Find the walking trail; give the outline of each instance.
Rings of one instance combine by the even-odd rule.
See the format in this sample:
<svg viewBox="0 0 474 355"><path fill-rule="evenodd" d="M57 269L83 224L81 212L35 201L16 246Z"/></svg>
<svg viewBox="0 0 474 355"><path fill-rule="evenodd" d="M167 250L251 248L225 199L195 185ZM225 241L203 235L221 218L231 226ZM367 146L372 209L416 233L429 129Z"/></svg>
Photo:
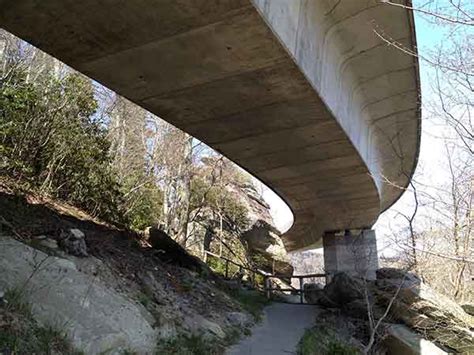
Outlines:
<svg viewBox="0 0 474 355"><path fill-rule="evenodd" d="M262 322L252 329L252 334L227 350L226 355L281 355L296 354L297 345L304 333L306 329L311 327L315 322L318 307L309 305L300 305L280 303L274 303L264 309L264 317Z"/></svg>

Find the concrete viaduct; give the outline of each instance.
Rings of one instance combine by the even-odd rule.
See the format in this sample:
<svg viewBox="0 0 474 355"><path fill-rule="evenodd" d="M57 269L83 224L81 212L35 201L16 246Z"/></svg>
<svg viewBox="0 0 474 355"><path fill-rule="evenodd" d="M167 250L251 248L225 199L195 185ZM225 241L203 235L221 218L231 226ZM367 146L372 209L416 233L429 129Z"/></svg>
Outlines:
<svg viewBox="0 0 474 355"><path fill-rule="evenodd" d="M395 202L409 183L417 161L420 139L420 90L417 58L404 52L416 51L413 14L402 7L389 5L379 0L36 0L0 0L0 26L13 33L203 141L247 170L270 187L288 203L294 213L294 225L283 237L288 251L324 244L326 271L346 270L373 277L376 264L375 234L370 229L380 214ZM409 5L408 0L395 0L400 4Z"/></svg>

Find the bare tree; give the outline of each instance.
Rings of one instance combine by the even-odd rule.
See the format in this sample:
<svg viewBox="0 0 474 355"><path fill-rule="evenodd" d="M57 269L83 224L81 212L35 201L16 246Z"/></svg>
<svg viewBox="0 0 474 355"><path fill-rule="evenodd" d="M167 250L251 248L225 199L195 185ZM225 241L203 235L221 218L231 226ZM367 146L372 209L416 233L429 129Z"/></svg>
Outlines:
<svg viewBox="0 0 474 355"><path fill-rule="evenodd" d="M473 100L474 57L472 29L474 25L474 7L472 2L460 0L456 1L442 1L414 2L413 6L391 1L381 1L387 6L401 7L413 12L426 24L434 26L443 37L443 41L431 48L415 51L399 43L380 27L374 25L374 33L389 44L409 55L418 56L430 85L424 84L424 116L431 130L431 139L444 148L439 157L443 162L443 168L438 170L440 176L433 180L428 172L424 174L419 167L407 190L413 198L410 207L405 206L395 211L394 218L401 217L407 225L406 230L395 230L395 243L408 257L408 267L416 266L416 272L424 279L440 290L460 301L474 297L468 290L469 281L472 276L473 245L472 238L472 211L474 167L473 155L474 127L472 120Z"/></svg>

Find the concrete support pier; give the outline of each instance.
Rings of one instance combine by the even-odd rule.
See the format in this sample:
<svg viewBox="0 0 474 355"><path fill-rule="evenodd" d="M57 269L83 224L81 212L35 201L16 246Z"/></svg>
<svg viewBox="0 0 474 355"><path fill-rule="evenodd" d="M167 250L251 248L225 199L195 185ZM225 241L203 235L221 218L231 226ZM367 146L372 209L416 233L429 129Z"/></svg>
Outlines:
<svg viewBox="0 0 474 355"><path fill-rule="evenodd" d="M328 232L324 234L323 239L325 270L328 275L326 282L330 282L334 274L340 272L345 272L351 275L361 277L370 280L376 280L376 271L378 267L378 260L376 238L374 230L347 230L339 232Z"/></svg>

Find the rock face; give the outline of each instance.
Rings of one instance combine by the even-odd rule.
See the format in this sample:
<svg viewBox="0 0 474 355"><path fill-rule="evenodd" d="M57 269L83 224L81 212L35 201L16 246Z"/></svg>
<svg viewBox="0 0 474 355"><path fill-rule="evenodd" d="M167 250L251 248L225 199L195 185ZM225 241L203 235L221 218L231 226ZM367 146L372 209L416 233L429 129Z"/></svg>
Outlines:
<svg viewBox="0 0 474 355"><path fill-rule="evenodd" d="M471 330L474 326L474 319L452 300L434 291L413 274L394 269L378 269L377 274L377 280L373 282L367 282L343 273L336 274L331 282L325 286L323 294L317 298L317 303L329 308L340 308L346 314L355 318L367 318L369 304L373 315L377 319L382 317L386 309L390 306L389 316L384 320L403 323L414 331L443 348L460 353L474 353L474 334ZM410 354L412 352L402 352Z"/></svg>
<svg viewBox="0 0 474 355"><path fill-rule="evenodd" d="M230 189L238 196L240 201L245 205L248 212L247 218L249 219L251 225L256 223L257 221L261 220L273 226L273 221L272 217L270 213L270 207L263 199L252 184L238 184L240 185L235 185Z"/></svg>
<svg viewBox="0 0 474 355"><path fill-rule="evenodd" d="M254 318L229 294L227 289L214 274L208 274L209 268L194 257L184 254L167 236L160 233L153 233L155 249L146 243L142 234L127 230L121 230L95 220L81 211L56 201L49 206L4 194L0 182L0 214L12 227L6 228L0 227L0 303L4 302L2 293L16 287L24 290L22 300L32 305L34 319L40 323L58 326L60 331L68 332L74 346L86 354L106 353L113 355L127 353L154 354L158 341L195 332L198 337L203 331L211 337L218 337L235 331L239 316L227 317L229 312L243 312L253 322ZM77 229L83 232L86 240L88 257L72 256L59 247L59 233L71 229ZM23 237L21 242L9 237L15 231ZM192 269L201 265L205 266L201 273Z"/></svg>
<svg viewBox="0 0 474 355"><path fill-rule="evenodd" d="M274 271L280 274L289 275L293 275L293 268L291 264L279 232L274 225L272 217L270 213L270 207L263 199L254 186L250 183L240 183L230 184L227 187L230 194L244 206L247 211L246 217L250 226L246 231L241 234L241 240L246 248L249 259L253 260L254 266L270 273Z"/></svg>
<svg viewBox="0 0 474 355"><path fill-rule="evenodd" d="M250 229L242 234L241 238L246 245L251 259L257 267L267 272L283 275L293 275L293 268L291 264L285 248L277 230L273 226L262 220L257 220Z"/></svg>
<svg viewBox="0 0 474 355"><path fill-rule="evenodd" d="M222 174L234 174L232 181L225 185L226 195L229 199L237 202L239 212L238 224L225 218L220 219L218 213L208 206L200 206L191 212L192 220L187 227L188 232L186 249L197 255L201 255L203 250L216 251L216 244L220 244L221 238L218 234L222 231L224 235L223 241L227 250L231 250L240 260L246 259L253 262L253 266L270 273L274 270L278 273L288 275L294 272L279 233L275 227L270 211L270 207L261 196L254 185L246 179L239 178L237 173L224 166ZM213 166L212 159L203 163Z"/></svg>
<svg viewBox="0 0 474 355"><path fill-rule="evenodd" d="M92 276L80 272L72 261L48 255L13 239L6 237L0 237L0 289L19 288L26 301L31 304L33 313L36 319L43 324L50 324L68 333L75 347L82 350L88 354L96 354L104 352L115 353L131 348L141 353L152 353L156 343L156 334L149 320L154 318L143 308L124 297L112 289L101 284Z"/></svg>
<svg viewBox="0 0 474 355"><path fill-rule="evenodd" d="M396 269L379 269L377 273L377 280L374 289L377 302L383 305L387 305L399 289L392 308L391 315L411 328L422 334L425 334L428 339L432 340L445 347L461 353L474 353L474 334L471 330L474 326L474 318L465 312L462 307L447 297L438 293L422 282L414 274L404 273Z"/></svg>
<svg viewBox="0 0 474 355"><path fill-rule="evenodd" d="M200 315L196 314L191 317L187 317L184 321L186 324L186 328L188 328L192 333L197 334L201 334L206 337L212 342L214 336L220 339L224 339L226 335L220 326L216 323L211 321Z"/></svg>

